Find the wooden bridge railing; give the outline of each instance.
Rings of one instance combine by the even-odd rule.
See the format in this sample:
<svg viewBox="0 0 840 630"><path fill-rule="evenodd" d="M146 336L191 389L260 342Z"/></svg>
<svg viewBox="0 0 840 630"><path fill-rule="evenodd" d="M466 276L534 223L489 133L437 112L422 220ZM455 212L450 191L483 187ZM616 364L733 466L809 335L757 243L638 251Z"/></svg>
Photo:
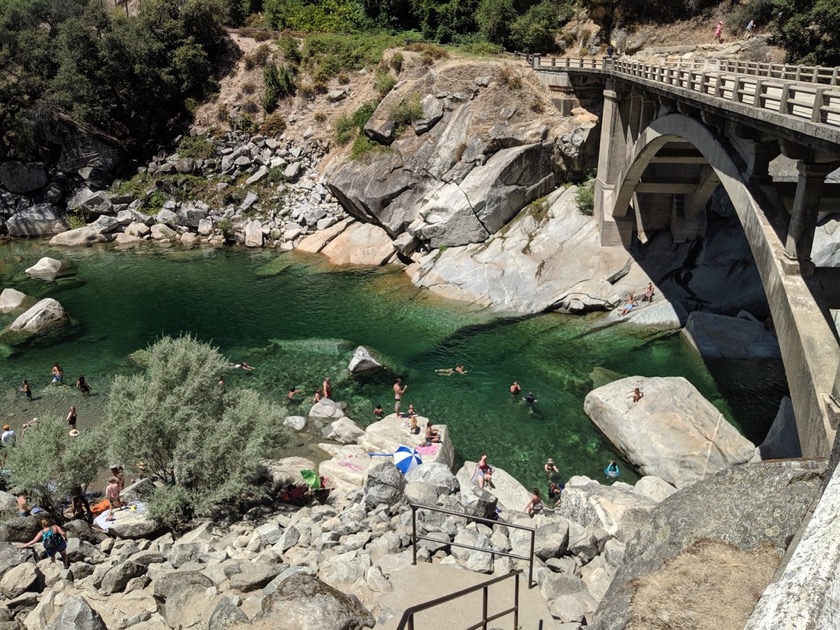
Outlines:
<svg viewBox="0 0 840 630"><path fill-rule="evenodd" d="M644 63L623 59L597 58L542 58L536 55L533 59L533 69L538 70L558 71L583 70L598 74L630 76L646 81L668 85L768 111L840 129L840 88L837 84L837 74L840 68L803 67L719 60L691 60L673 65ZM808 83L806 76L815 80Z"/></svg>

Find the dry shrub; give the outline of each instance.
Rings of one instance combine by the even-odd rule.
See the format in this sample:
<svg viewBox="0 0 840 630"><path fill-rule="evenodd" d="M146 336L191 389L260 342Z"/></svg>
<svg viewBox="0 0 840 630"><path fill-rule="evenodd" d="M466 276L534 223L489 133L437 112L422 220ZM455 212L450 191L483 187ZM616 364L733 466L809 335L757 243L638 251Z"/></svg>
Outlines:
<svg viewBox="0 0 840 630"><path fill-rule="evenodd" d="M285 118L280 113L276 111L266 116L260 127L260 132L266 136L278 136L283 133L287 125Z"/></svg>
<svg viewBox="0 0 840 630"><path fill-rule="evenodd" d="M718 541L701 540L670 560L658 571L636 579L632 583L636 588L631 605L631 619L625 630L742 630L758 599L770 581L780 561L779 553L772 545L766 544L750 551L743 551L732 545Z"/></svg>
<svg viewBox="0 0 840 630"><path fill-rule="evenodd" d="M468 146L466 142L462 142L457 145L455 150L454 157L456 162L460 162Z"/></svg>
<svg viewBox="0 0 840 630"><path fill-rule="evenodd" d="M249 100L241 105L241 111L246 114L251 115L257 114L260 110L259 106L256 102Z"/></svg>
<svg viewBox="0 0 840 630"><path fill-rule="evenodd" d="M320 124L326 123L327 119L327 115L324 111L319 111L314 114L314 120Z"/></svg>
<svg viewBox="0 0 840 630"><path fill-rule="evenodd" d="M229 117L230 111L228 103L220 103L216 109L216 120L219 122L227 122Z"/></svg>
<svg viewBox="0 0 840 630"><path fill-rule="evenodd" d="M499 75L499 83L512 90L517 90L522 88L522 80L518 72L506 65L500 68Z"/></svg>
<svg viewBox="0 0 840 630"><path fill-rule="evenodd" d="M536 98L530 103L530 109L533 113L542 114L544 111L544 105L542 101Z"/></svg>
<svg viewBox="0 0 840 630"><path fill-rule="evenodd" d="M256 86L253 82L249 81L242 85L242 92L247 95L253 95L256 91Z"/></svg>
<svg viewBox="0 0 840 630"><path fill-rule="evenodd" d="M266 65L271 53L269 46L266 44L261 44L253 53L256 63L261 67Z"/></svg>
<svg viewBox="0 0 840 630"><path fill-rule="evenodd" d="M337 76L337 80L340 85L344 85L349 84L350 80L347 74L343 73L339 73Z"/></svg>
<svg viewBox="0 0 840 630"><path fill-rule="evenodd" d="M413 42L405 47L406 50L423 54L422 55L422 62L426 65L432 65L435 61L449 57L449 53L443 48L436 45L419 42Z"/></svg>

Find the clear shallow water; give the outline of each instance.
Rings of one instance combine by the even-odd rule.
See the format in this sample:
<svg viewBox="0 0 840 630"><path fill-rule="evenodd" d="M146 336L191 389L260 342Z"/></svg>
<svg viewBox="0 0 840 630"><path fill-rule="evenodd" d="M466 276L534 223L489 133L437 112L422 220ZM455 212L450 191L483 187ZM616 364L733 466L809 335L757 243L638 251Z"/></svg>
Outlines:
<svg viewBox="0 0 840 630"><path fill-rule="evenodd" d="M306 401L289 411L306 415L312 392L329 374L336 399L349 401L349 415L365 426L373 420L372 407L380 402L387 411L394 409L391 387L395 373L409 386L403 405L413 402L419 413L450 426L458 457L473 460L485 449L494 465L504 468L528 485L545 484L541 469L546 457L554 457L562 479L581 473L603 480L602 468L615 455L582 412L583 398L594 385L589 373L599 367L626 375L683 375L754 441L763 437L784 391L784 376L780 369L751 364L737 366L737 375L720 367L719 386L704 365L674 336L647 342L613 328L590 333L591 319L552 314L523 319L499 319L415 289L399 269L344 269L326 266L320 258L269 252L144 248L122 252L106 249L49 251L35 242L0 246L0 282L35 297L56 297L80 326L75 333L50 344L29 346L0 361L0 416L16 425L36 415L64 414L71 403L79 406L79 428L98 419L113 374L134 369L126 357L165 334L190 333L217 346L233 361L246 361L257 368L254 372L231 371L226 377L228 384L245 384L282 399L291 386L302 387ZM362 381L351 379L345 368L356 344L375 350L392 372ZM45 254L71 262L74 273L51 284L29 279L22 272ZM60 361L69 382L84 373L95 395L83 401L72 387L49 387L49 372L54 361ZM507 388L514 379L538 397L537 414L512 399ZM14 393L23 377L32 382L35 399L29 405ZM465 363L467 375L438 376L434 369ZM627 467L621 480L635 479ZM9 324L12 316L0 316L2 326Z"/></svg>

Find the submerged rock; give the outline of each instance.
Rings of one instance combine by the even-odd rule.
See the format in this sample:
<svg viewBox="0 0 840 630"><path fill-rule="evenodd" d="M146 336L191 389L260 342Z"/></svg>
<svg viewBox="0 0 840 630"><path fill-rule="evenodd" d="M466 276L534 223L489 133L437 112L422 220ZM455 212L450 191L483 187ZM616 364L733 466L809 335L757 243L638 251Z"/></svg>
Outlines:
<svg viewBox="0 0 840 630"><path fill-rule="evenodd" d="M628 377L591 391L584 400L584 411L624 458L636 465L643 474L657 476L678 488L690 485L723 469L750 461L756 446L739 434L713 405L703 398L693 385L681 377L658 378ZM632 401L632 391L638 386L644 395L637 403Z"/></svg>
<svg viewBox="0 0 840 630"><path fill-rule="evenodd" d="M358 346L355 351L348 365L348 369L353 375L367 374L378 371L382 368L382 364L377 361L364 346Z"/></svg>

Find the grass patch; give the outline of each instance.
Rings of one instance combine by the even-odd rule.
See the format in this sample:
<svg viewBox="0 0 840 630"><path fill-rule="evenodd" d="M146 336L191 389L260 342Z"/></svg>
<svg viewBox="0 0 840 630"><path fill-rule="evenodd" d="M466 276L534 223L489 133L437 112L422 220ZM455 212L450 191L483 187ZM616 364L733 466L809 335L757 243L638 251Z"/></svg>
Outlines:
<svg viewBox="0 0 840 630"><path fill-rule="evenodd" d="M274 136L278 136L285 131L287 124L285 118L280 113L275 111L265 117L260 127L260 131L263 135L272 137Z"/></svg>
<svg viewBox="0 0 840 630"><path fill-rule="evenodd" d="M517 71L505 65L499 70L499 82L510 90L518 90L522 88L522 80Z"/></svg>
<svg viewBox="0 0 840 630"><path fill-rule="evenodd" d="M500 45L485 41L479 41L477 42L471 42L458 47L458 51L466 54L478 56L496 56L504 53L504 48Z"/></svg>
<svg viewBox="0 0 840 630"><path fill-rule="evenodd" d="M376 66L380 61L385 50L400 44L400 40L395 36L376 34L312 34L305 38L302 57L311 71L315 80L317 76L328 78L338 75L340 72L355 71Z"/></svg>
<svg viewBox="0 0 840 630"><path fill-rule="evenodd" d="M390 151L389 147L377 143L372 140L362 133L358 133L351 149L351 153L350 158L353 160L359 160L370 154L377 153L382 153Z"/></svg>
<svg viewBox="0 0 840 630"><path fill-rule="evenodd" d="M177 152L179 156L183 158L200 159L209 159L215 157L215 144L210 140L206 134L194 136L185 136L178 145Z"/></svg>
<svg viewBox="0 0 840 630"><path fill-rule="evenodd" d="M391 106L391 116L397 126L403 128L420 119L423 115L423 107L419 92L412 92L411 94Z"/></svg>
<svg viewBox="0 0 840 630"><path fill-rule="evenodd" d="M364 103L352 114L343 114L337 118L334 124L334 136L337 143L343 145L353 140L357 133L362 133L365 126L375 111L378 104L375 100Z"/></svg>
<svg viewBox="0 0 840 630"><path fill-rule="evenodd" d="M578 186L578 188L575 194L578 207L581 213L586 216L592 216L594 211L594 191L595 179L589 179Z"/></svg>
<svg viewBox="0 0 840 630"><path fill-rule="evenodd" d="M377 70L375 77L375 81L374 84L375 88L379 94L380 98L384 98L393 88L397 84L397 79L388 71Z"/></svg>

